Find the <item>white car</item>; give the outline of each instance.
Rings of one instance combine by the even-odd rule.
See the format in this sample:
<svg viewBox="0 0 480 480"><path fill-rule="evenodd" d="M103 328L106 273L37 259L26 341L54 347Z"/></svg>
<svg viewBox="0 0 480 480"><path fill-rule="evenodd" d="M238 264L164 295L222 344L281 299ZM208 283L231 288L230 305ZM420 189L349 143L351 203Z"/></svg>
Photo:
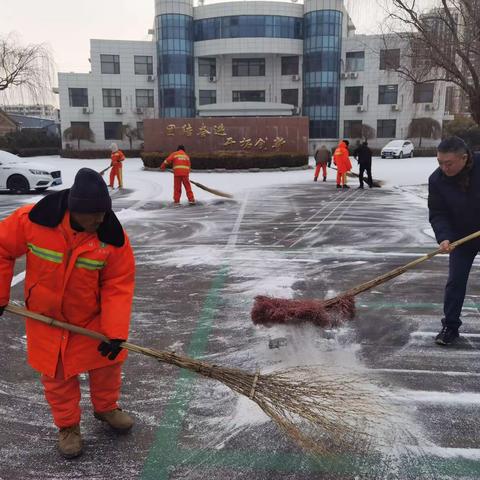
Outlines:
<svg viewBox="0 0 480 480"><path fill-rule="evenodd" d="M381 151L381 158L398 158L413 157L414 146L412 142L407 140L393 140L388 143Z"/></svg>
<svg viewBox="0 0 480 480"><path fill-rule="evenodd" d="M0 150L0 189L7 189L14 193L26 193L31 190L44 191L50 187L62 184L61 171L52 169L51 167L44 164L26 161L17 156L7 152Z"/></svg>

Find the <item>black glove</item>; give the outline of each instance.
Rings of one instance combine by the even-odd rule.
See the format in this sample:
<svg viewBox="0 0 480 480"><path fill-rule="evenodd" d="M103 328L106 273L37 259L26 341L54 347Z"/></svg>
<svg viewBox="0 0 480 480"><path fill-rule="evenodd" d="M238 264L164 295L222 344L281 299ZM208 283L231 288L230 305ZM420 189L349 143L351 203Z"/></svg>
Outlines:
<svg viewBox="0 0 480 480"><path fill-rule="evenodd" d="M126 341L122 339L112 339L108 342L104 341L99 344L98 349L102 356L108 356L108 360L114 360L118 355L122 349L121 344Z"/></svg>
<svg viewBox="0 0 480 480"><path fill-rule="evenodd" d="M0 315L1 317L3 313L5 308L6 308L7 305L3 305L5 306L0 306Z"/></svg>

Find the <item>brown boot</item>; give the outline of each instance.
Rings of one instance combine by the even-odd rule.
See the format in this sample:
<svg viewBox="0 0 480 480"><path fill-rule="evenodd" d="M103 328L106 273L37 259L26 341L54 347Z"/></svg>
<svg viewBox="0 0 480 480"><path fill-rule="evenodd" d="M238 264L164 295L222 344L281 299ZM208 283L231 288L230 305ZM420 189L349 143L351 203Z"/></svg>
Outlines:
<svg viewBox="0 0 480 480"><path fill-rule="evenodd" d="M118 408L107 412L94 412L95 419L96 418L107 423L108 423L111 428L120 433L125 433L129 431L134 425L134 421L129 415Z"/></svg>
<svg viewBox="0 0 480 480"><path fill-rule="evenodd" d="M78 457L82 452L82 440L79 425L75 425L70 427L61 428L59 432L58 448L63 457L68 459Z"/></svg>

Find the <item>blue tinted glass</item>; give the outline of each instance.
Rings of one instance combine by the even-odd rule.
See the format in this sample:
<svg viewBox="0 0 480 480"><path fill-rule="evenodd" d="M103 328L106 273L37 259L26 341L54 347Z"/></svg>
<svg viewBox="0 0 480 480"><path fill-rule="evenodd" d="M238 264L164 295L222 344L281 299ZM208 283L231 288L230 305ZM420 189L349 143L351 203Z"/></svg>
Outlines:
<svg viewBox="0 0 480 480"><path fill-rule="evenodd" d="M200 41L224 38L259 37L303 39L303 18L267 15L242 15L240 16L234 16L222 17L211 19L203 19L195 21L194 37L195 41Z"/></svg>
<svg viewBox="0 0 480 480"><path fill-rule="evenodd" d="M303 27L305 36L304 41L304 111L310 118L310 137L315 138L338 138L338 124L340 95L339 84L340 63L341 57L342 13L334 10L321 10L307 13L304 17Z"/></svg>

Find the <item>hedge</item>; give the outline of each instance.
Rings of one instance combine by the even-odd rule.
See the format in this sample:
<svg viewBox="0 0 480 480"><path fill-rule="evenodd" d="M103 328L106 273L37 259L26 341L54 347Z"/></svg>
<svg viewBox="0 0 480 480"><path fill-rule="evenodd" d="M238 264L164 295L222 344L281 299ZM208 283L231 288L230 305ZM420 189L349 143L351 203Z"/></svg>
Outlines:
<svg viewBox="0 0 480 480"><path fill-rule="evenodd" d="M83 159L88 159L111 158L111 150L93 150L95 149L87 150L72 150L61 150L60 155L62 158ZM137 158L141 156L141 150L125 150L121 149L127 158Z"/></svg>
<svg viewBox="0 0 480 480"><path fill-rule="evenodd" d="M219 169L233 170L246 169L263 169L289 167L300 167L308 165L308 155L293 153L287 153L281 152L275 153L252 153L226 152L219 151L212 153L188 153L190 157L192 165L192 169L198 170ZM141 157L146 168L159 168L167 155L165 152L142 152Z"/></svg>
<svg viewBox="0 0 480 480"><path fill-rule="evenodd" d="M18 149L16 153L21 157L47 156L52 155L59 155L60 149L55 147L40 147L36 148L22 148Z"/></svg>

